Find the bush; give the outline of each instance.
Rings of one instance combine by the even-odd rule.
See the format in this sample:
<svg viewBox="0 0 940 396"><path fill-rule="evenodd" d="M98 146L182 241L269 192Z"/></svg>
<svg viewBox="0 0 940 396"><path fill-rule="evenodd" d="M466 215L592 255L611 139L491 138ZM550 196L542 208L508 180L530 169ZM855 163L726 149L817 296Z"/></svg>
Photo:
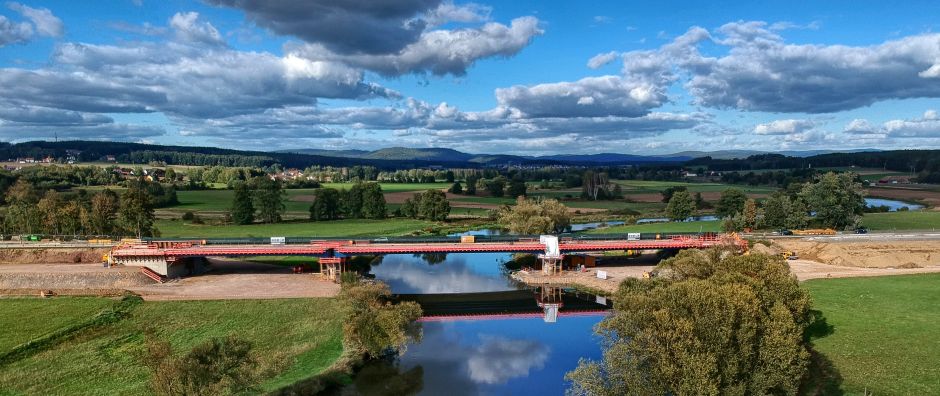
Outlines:
<svg viewBox="0 0 940 396"><path fill-rule="evenodd" d="M187 211L182 215L181 219L185 221L191 221L195 219L195 214L191 211Z"/></svg>

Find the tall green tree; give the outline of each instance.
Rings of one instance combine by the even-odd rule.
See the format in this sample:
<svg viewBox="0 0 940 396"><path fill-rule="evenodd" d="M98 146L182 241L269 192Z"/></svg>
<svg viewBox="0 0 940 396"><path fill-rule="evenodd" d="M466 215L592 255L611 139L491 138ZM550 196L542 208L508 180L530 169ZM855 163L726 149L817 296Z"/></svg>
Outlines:
<svg viewBox="0 0 940 396"><path fill-rule="evenodd" d="M861 184L855 181L857 176L853 173L839 173L829 172L816 178L814 182L805 184L800 192L800 196L806 203L810 211L814 211L818 220L825 226L837 229L841 229L853 224L856 216L864 215L864 191Z"/></svg>
<svg viewBox="0 0 940 396"><path fill-rule="evenodd" d="M614 313L601 322L596 331L605 339L606 349L602 361L582 361L576 370L567 375L574 385L570 393L576 395L796 395L809 365L809 347L805 333L816 318L811 310L809 294L801 288L782 258L760 254L735 255L717 250L703 252L687 250L659 265L652 280L626 279L616 293Z"/></svg>
<svg viewBox="0 0 940 396"><path fill-rule="evenodd" d="M90 203L90 228L91 232L97 235L111 235L118 231L116 226L115 221L119 208L119 199L117 194L109 189L105 189L92 196Z"/></svg>
<svg viewBox="0 0 940 396"><path fill-rule="evenodd" d="M505 178L501 177L497 177L493 179L486 182L486 190L494 197L503 197L506 184Z"/></svg>
<svg viewBox="0 0 940 396"><path fill-rule="evenodd" d="M361 183L356 183L347 191L341 191L341 195L343 198L342 202L343 202L342 206L345 217L350 218L362 218L363 198L363 187Z"/></svg>
<svg viewBox="0 0 940 396"><path fill-rule="evenodd" d="M682 191L678 191L673 194L666 208L666 212L671 221L684 221L695 213L695 202L690 193L684 190Z"/></svg>
<svg viewBox="0 0 940 396"><path fill-rule="evenodd" d="M432 189L426 191L420 195L420 202L418 206L418 217L434 221L445 221L449 215L451 208L445 194L439 190Z"/></svg>
<svg viewBox="0 0 940 396"><path fill-rule="evenodd" d="M154 208L151 196L146 185L147 182L141 179L133 179L128 184L128 188L121 194L121 203L119 213L119 221L123 229L139 238L146 236L153 236L157 233L153 225L155 219Z"/></svg>
<svg viewBox="0 0 940 396"><path fill-rule="evenodd" d="M461 194L463 193L463 189L461 183L458 181L452 184L448 191L449 192L453 194Z"/></svg>
<svg viewBox="0 0 940 396"><path fill-rule="evenodd" d="M338 219L341 212L340 203L340 194L338 190L331 188L320 188L315 191L314 196L314 200L310 208L310 219L315 221L328 220L333 220Z"/></svg>
<svg viewBox="0 0 940 396"><path fill-rule="evenodd" d="M377 183L373 182L363 183L362 194L362 217L370 219L385 219L387 216L387 206L381 186Z"/></svg>
<svg viewBox="0 0 940 396"><path fill-rule="evenodd" d="M38 194L32 183L21 177L8 189L5 195L5 200L10 206L7 218L11 223L12 229L16 232L32 233L39 229L41 220L41 216L36 206L39 199Z"/></svg>
<svg viewBox="0 0 940 396"><path fill-rule="evenodd" d="M785 194L781 192L775 192L768 197L763 203L763 209L764 217L763 221L765 226L772 228L781 228L786 227L787 221L787 215L790 210L791 203L789 197Z"/></svg>
<svg viewBox="0 0 940 396"><path fill-rule="evenodd" d="M786 228L791 229L802 229L806 227L808 223L807 217L808 213L808 208L801 198L792 199L786 218Z"/></svg>
<svg viewBox="0 0 940 396"><path fill-rule="evenodd" d="M526 196L526 192L527 188L525 181L518 177L512 179L506 191L507 195L512 198L516 198L520 196Z"/></svg>
<svg viewBox="0 0 940 396"><path fill-rule="evenodd" d="M716 205L716 215L721 218L732 216L743 211L747 198L744 192L736 188L730 188L723 191L722 192L719 200Z"/></svg>
<svg viewBox="0 0 940 396"><path fill-rule="evenodd" d="M231 217L234 224L245 225L251 224L254 222L255 214L255 208L253 202L253 196L251 188L246 182L237 182L234 187L234 195L231 210Z"/></svg>
<svg viewBox="0 0 940 396"><path fill-rule="evenodd" d="M662 199L662 203L668 203L676 192L684 191L688 191L688 188L685 186L670 186L661 191Z"/></svg>
<svg viewBox="0 0 940 396"><path fill-rule="evenodd" d="M344 326L344 336L351 347L360 352L371 357L377 357L390 350L404 349L408 342L420 338L420 329L415 321L423 315L420 306L416 303L409 301L391 304L391 290L382 282L354 282L343 285L339 298L347 307L348 314Z"/></svg>
<svg viewBox="0 0 940 396"><path fill-rule="evenodd" d="M474 176L469 176L466 180L466 187L464 190L464 194L467 195L476 195L478 178Z"/></svg>
<svg viewBox="0 0 940 396"><path fill-rule="evenodd" d="M282 218L281 216L285 209L284 201L286 194L279 180L273 180L269 177L265 176L261 176L253 179L254 183L254 196L258 212L258 216L263 223L271 224L280 222Z"/></svg>
<svg viewBox="0 0 940 396"><path fill-rule="evenodd" d="M42 227L43 233L57 235L61 233L60 221L61 223L60 211L64 204L63 200L57 191L53 190L47 190L42 199L39 200L37 207L42 218Z"/></svg>
<svg viewBox="0 0 940 396"><path fill-rule="evenodd" d="M754 199L747 199L742 213L745 228L750 229L754 229L758 228L758 210L756 202Z"/></svg>

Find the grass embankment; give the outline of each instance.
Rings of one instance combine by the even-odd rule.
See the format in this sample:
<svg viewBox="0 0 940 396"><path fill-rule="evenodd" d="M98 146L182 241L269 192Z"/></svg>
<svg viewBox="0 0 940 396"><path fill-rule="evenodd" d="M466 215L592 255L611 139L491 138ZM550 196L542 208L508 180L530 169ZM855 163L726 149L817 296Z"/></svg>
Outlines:
<svg viewBox="0 0 940 396"><path fill-rule="evenodd" d="M273 224L232 225L198 225L176 220L157 220L156 225L161 233L161 237L170 238L221 238L288 236L334 237L381 236L395 236L404 235L434 227L435 223L420 220L404 219L370 220L357 219L346 220L315 222L288 222Z"/></svg>
<svg viewBox="0 0 940 396"><path fill-rule="evenodd" d="M684 232L720 232L721 226L719 221L691 221L689 222L673 222L657 223L634 225L626 225L590 230L586 233L595 234L610 234L633 233L661 233Z"/></svg>
<svg viewBox="0 0 940 396"><path fill-rule="evenodd" d="M940 229L940 211L922 210L916 211L908 211L865 214L862 219L862 224L866 226L871 230L881 231L902 230L933 230Z"/></svg>
<svg viewBox="0 0 940 396"><path fill-rule="evenodd" d="M928 274L863 278L823 279L807 281L803 284L812 294L814 308L822 311L833 332L829 335L814 341L815 349L830 359L842 378L842 387L847 394L861 394L866 390L875 395L893 395L908 394L915 395L940 394L940 295L937 291L940 284L940 274Z"/></svg>
<svg viewBox="0 0 940 396"><path fill-rule="evenodd" d="M149 372L142 362L145 355L147 334L170 341L176 353L184 353L194 346L213 337L223 337L232 334L251 342L262 364L280 367L274 376L266 379L261 385L262 390L272 390L315 375L330 366L343 353L341 304L337 299L318 298L312 299L153 302L144 302L136 306L128 317L115 323L82 331L73 337L27 357L0 366L0 394L49 394L78 395L123 394L127 395L148 394ZM13 349L12 343L38 339L67 327L67 322L86 320L94 317L96 308L115 304L114 300L99 298L56 298L52 299L0 299L0 327L3 331L0 355Z"/></svg>

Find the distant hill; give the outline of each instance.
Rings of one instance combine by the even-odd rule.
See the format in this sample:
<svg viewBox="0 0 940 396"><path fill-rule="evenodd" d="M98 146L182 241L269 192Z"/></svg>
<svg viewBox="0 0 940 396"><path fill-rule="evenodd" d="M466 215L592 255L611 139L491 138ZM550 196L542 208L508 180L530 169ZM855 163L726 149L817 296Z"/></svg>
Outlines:
<svg viewBox="0 0 940 396"><path fill-rule="evenodd" d="M581 162L604 163L640 163L663 162L683 162L695 158L695 156L681 155L648 156L627 154L609 153L604 153L600 154L574 155L554 155L537 157L540 159L550 159L565 162Z"/></svg>
<svg viewBox="0 0 940 396"><path fill-rule="evenodd" d="M754 155L767 154L778 154L793 157L803 158L826 154L839 153L872 152L881 151L876 149L856 149L852 150L791 150L775 152L771 151L741 150L722 150L709 152L701 151L684 151L669 155L667 157L678 157L699 158L708 156L714 159L743 159Z"/></svg>

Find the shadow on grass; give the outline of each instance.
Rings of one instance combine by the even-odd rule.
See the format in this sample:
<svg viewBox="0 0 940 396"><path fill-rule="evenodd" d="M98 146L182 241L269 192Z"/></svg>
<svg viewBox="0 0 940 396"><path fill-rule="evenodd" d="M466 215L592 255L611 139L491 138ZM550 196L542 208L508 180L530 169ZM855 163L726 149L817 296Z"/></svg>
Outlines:
<svg viewBox="0 0 940 396"><path fill-rule="evenodd" d="M822 312L817 310L811 310L814 320L807 328L804 334L805 341L809 344L810 362L799 392L802 395L845 395L842 389L843 377L839 371L828 357L813 348L812 341L829 336L835 332L835 327L828 323Z"/></svg>

